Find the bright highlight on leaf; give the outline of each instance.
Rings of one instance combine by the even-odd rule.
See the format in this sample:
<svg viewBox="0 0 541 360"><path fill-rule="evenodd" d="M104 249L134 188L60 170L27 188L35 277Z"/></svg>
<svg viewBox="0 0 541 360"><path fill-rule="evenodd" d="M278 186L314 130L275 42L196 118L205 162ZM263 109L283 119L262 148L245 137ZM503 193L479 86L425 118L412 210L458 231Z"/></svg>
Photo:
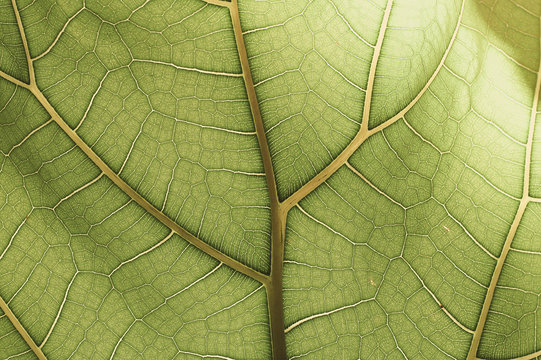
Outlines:
<svg viewBox="0 0 541 360"><path fill-rule="evenodd" d="M541 212L541 110L540 103L541 3L537 0L147 0L0 0L0 359L541 359Z"/></svg>

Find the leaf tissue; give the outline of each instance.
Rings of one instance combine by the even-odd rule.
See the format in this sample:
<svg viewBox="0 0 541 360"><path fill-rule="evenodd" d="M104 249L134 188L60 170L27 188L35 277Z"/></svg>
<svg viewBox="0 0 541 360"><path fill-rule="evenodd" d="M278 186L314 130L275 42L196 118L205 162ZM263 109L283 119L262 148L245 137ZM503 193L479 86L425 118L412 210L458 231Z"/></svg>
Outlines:
<svg viewBox="0 0 541 360"><path fill-rule="evenodd" d="M541 216L540 0L0 0L0 359L469 359L541 359Z"/></svg>

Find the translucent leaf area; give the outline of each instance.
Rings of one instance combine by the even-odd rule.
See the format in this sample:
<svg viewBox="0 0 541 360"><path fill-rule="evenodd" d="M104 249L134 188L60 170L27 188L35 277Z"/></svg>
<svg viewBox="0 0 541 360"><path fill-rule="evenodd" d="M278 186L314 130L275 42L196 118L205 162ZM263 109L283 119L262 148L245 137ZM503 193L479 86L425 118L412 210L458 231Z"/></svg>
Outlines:
<svg viewBox="0 0 541 360"><path fill-rule="evenodd" d="M529 0L0 0L0 359L274 359L487 359L541 359L541 206L541 1Z"/></svg>

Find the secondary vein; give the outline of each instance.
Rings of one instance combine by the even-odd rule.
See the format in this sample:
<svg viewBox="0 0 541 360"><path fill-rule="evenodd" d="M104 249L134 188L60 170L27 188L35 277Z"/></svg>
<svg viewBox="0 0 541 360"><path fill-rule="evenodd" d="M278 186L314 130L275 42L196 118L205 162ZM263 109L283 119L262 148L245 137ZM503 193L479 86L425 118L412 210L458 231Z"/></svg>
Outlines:
<svg viewBox="0 0 541 360"><path fill-rule="evenodd" d="M8 305L0 295L0 308L6 315L16 329L31 349L40 360L47 360L47 359L41 350L34 341L25 329L11 310Z"/></svg>
<svg viewBox="0 0 541 360"><path fill-rule="evenodd" d="M531 110L526 148L526 153L523 178L523 194L516 214L505 241L502 250L495 267L479 319L472 341L468 355L468 360L472 360L476 359L477 352L494 295L496 287L512 243L517 231L518 227L528 204L531 200L529 193L531 162L535 125L541 89L541 62L540 60L532 106ZM541 37L539 45L541 48Z"/></svg>

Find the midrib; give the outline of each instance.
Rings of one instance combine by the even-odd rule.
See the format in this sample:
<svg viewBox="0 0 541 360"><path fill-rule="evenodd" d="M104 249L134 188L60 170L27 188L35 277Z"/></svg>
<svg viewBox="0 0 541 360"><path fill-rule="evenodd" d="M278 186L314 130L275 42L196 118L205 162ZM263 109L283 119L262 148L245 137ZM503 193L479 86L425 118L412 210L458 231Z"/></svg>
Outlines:
<svg viewBox="0 0 541 360"><path fill-rule="evenodd" d="M285 226L287 212L282 212L278 196L274 171L268 143L253 80L241 25L237 0L232 0L229 7L235 38L238 53L247 94L253 119L263 163L269 193L271 212L271 256L270 283L266 284L272 352L274 360L286 359L286 354L283 309L282 282Z"/></svg>

